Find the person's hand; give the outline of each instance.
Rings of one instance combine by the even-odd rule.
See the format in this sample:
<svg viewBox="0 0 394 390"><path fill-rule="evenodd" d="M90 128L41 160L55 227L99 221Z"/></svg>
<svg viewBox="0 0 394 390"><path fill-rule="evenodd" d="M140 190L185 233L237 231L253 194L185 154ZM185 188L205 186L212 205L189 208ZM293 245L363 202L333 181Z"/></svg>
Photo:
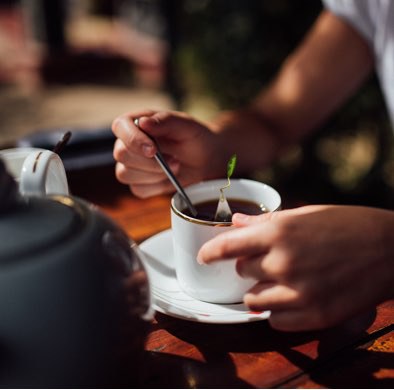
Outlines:
<svg viewBox="0 0 394 390"><path fill-rule="evenodd" d="M174 188L154 158L156 148L153 142L144 132L154 137L172 170L183 186L211 177L215 174L215 166L222 166L215 161L218 155L215 151L215 136L208 127L183 113L166 111L157 112L153 111L141 111L123 115L115 119L112 125L112 129L117 138L114 148L114 157L117 162L116 167L116 176L119 181L130 186L131 190L135 195L143 198L164 193L174 192ZM134 123L135 118L139 118L139 129Z"/></svg>
<svg viewBox="0 0 394 390"><path fill-rule="evenodd" d="M390 211L354 206L307 206L301 208L253 216L234 214L233 222L238 228L220 235L205 244L200 250L198 257L199 262L207 264L220 259L237 257L237 270L241 276L255 278L258 282L244 297L244 303L253 310L271 310L270 324L277 329L294 331L324 328L335 325L394 296L393 278L394 256L392 233L394 229L394 214Z"/></svg>

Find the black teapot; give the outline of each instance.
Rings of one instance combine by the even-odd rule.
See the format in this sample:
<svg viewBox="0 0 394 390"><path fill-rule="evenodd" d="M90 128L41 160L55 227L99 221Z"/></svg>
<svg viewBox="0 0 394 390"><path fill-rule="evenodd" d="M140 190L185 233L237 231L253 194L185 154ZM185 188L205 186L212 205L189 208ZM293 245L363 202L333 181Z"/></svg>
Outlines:
<svg viewBox="0 0 394 390"><path fill-rule="evenodd" d="M153 314L151 310L149 284L141 259L142 255L137 246L115 223L90 204L73 196L21 197L18 193L14 180L8 175L0 159L0 387L15 388L130 387L138 385L138 377L145 340Z"/></svg>

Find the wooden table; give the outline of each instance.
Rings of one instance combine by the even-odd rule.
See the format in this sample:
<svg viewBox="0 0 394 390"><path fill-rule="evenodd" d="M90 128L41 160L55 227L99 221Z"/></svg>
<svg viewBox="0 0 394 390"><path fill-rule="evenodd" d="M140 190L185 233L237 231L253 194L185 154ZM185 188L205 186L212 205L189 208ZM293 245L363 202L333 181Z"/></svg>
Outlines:
<svg viewBox="0 0 394 390"><path fill-rule="evenodd" d="M191 322L157 313L146 342L146 361L141 387L156 388L241 388L260 387L315 388L394 388L394 300L381 305L371 312L328 330L312 332L288 333L273 330L267 321L230 325L222 325ZM139 243L151 236L170 227L169 196L162 196L143 200L133 197L126 187L119 185L113 177L112 168L70 174L71 192L98 205L104 212L115 220Z"/></svg>

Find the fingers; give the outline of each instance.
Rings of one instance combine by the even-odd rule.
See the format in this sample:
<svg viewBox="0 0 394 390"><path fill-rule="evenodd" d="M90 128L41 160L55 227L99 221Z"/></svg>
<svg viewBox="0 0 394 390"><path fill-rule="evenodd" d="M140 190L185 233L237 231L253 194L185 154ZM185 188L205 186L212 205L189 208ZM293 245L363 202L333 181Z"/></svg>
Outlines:
<svg viewBox="0 0 394 390"><path fill-rule="evenodd" d="M251 257L238 257L236 264L236 270L239 275L244 278L250 278L255 279L261 281L269 280L269 278L264 270L264 257L265 253L260 253L259 255Z"/></svg>
<svg viewBox="0 0 394 390"><path fill-rule="evenodd" d="M132 154L128 152L122 140L118 139L115 143L113 154L116 161L115 172L116 177L121 183L129 185L142 184L150 184L162 181L166 179L165 175L160 168L155 160L155 159L144 157L138 154Z"/></svg>
<svg viewBox="0 0 394 390"><path fill-rule="evenodd" d="M148 172L158 173L162 171L154 159L145 157L140 154L134 153L130 153L127 149L125 145L122 140L118 139L115 142L113 152L114 159L118 162L123 164L127 168L133 168L146 170Z"/></svg>
<svg viewBox="0 0 394 390"><path fill-rule="evenodd" d="M121 182L130 186L133 193L138 196L143 198L163 193L168 193L174 190L159 165L153 157L156 152L156 146L154 142L145 132L140 129L144 126L149 118L155 114L155 111L147 110L129 114L125 114L117 118L112 125L112 129L117 138L114 146L113 153L114 157L117 162L115 170L117 179ZM175 174L179 173L180 165L178 160L170 156L165 156L167 162ZM135 118L142 118L137 127L134 123Z"/></svg>
<svg viewBox="0 0 394 390"><path fill-rule="evenodd" d="M303 300L298 291L288 286L277 284L274 282L261 282L252 288L244 297L244 303L253 311L272 311L269 320L272 327L278 330L285 331L302 331L316 329L322 329L332 325L332 320L325 309L320 306L307 305Z"/></svg>
<svg viewBox="0 0 394 390"><path fill-rule="evenodd" d="M213 159L215 149L213 140L216 139L207 127L183 113L172 111L141 111L122 115L113 122L112 129L117 138L114 148L114 157L118 164L116 169L118 180L131 186L133 194L141 193L144 189L152 194L160 194L159 188L166 192L174 191L154 158L158 147L172 170L176 174L179 181L184 185L199 181L212 172ZM133 123L138 117L138 127Z"/></svg>
<svg viewBox="0 0 394 390"><path fill-rule="evenodd" d="M285 285L278 284L275 282L258 282L244 297L244 303L253 310L259 311L262 310L269 310L273 311L284 310L299 308L301 305L299 293L297 290Z"/></svg>
<svg viewBox="0 0 394 390"><path fill-rule="evenodd" d="M201 169L204 164L210 162L209 169L209 174L212 174L212 165L216 156L214 152L216 138L207 126L186 114L181 112L169 111L162 111L146 117L140 117L139 121L139 125L141 129L155 138L159 145L162 152L169 155L178 157L185 166Z"/></svg>
<svg viewBox="0 0 394 390"><path fill-rule="evenodd" d="M112 125L112 130L116 136L122 140L127 150L133 153L140 153L147 157L152 157L156 151L154 143L148 134L156 139L160 139L160 147L165 150L163 147L167 144L172 145L187 139L193 139L196 135L201 134L201 130L204 126L184 113L172 111L162 111L156 112L149 110L122 115L115 119ZM134 124L134 119L138 119L138 126Z"/></svg>
<svg viewBox="0 0 394 390"><path fill-rule="evenodd" d="M167 111L160 111L151 115L139 117L139 127L151 135L158 138L164 138L169 137L175 141L182 141L185 137L190 138L190 133L195 127L195 131L199 131L200 124L195 120L193 120L186 114L181 112ZM185 128L189 128L188 132L183 131Z"/></svg>
<svg viewBox="0 0 394 390"><path fill-rule="evenodd" d="M296 217L298 218L306 214L310 214L319 212L328 207L327 206L321 205L307 205L309 206L300 207L292 209L270 212L257 215L247 215L239 213L235 213L232 218L233 226L241 227L268 221L277 222L282 221L286 218L291 217Z"/></svg>
<svg viewBox="0 0 394 390"><path fill-rule="evenodd" d="M205 244L199 252L199 262L209 263L219 259L237 258L237 272L244 277L253 278L259 282L244 296L244 303L253 311L271 311L270 324L277 329L287 331L299 331L325 328L333 325L344 318L352 310L344 309L344 305L341 301L340 288L330 289L343 274L340 267L345 262L333 263L333 259L339 257L338 253L327 254L327 249L320 245L335 236L337 229L322 233L315 227L322 226L321 221L326 221L334 212L328 206L307 206L300 208L269 213L257 216L248 216L234 213L233 220L236 229L218 236ZM336 269L330 266L335 263Z"/></svg>
<svg viewBox="0 0 394 390"><path fill-rule="evenodd" d="M219 235L207 242L200 248L197 259L200 263L209 263L217 260L226 259L237 257L246 257L268 252L269 248L268 242L271 235L270 227L263 224L245 226L244 228L235 229Z"/></svg>
<svg viewBox="0 0 394 390"><path fill-rule="evenodd" d="M266 213L258 215L248 215L240 213L234 213L232 217L232 223L237 227L241 227L250 225L271 220L273 216L273 213Z"/></svg>
<svg viewBox="0 0 394 390"><path fill-rule="evenodd" d="M156 152L156 148L153 141L142 131L134 124L133 120L134 119L127 115L123 115L114 120L112 126L112 130L116 137L122 140L124 146L128 153L136 153L149 158L153 157Z"/></svg>
<svg viewBox="0 0 394 390"><path fill-rule="evenodd" d="M277 330L286 331L301 331L322 329L332 325L336 322L328 313L324 305L314 305L310 302L308 305L300 295L297 289L287 286L268 281L256 284L244 297L244 303L253 311L271 311L269 319L270 325Z"/></svg>

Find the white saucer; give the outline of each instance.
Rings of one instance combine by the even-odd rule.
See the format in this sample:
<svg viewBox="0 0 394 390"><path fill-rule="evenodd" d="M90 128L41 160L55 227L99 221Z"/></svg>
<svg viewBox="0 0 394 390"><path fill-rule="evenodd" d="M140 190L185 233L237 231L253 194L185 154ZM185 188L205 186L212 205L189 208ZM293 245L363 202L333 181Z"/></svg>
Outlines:
<svg viewBox="0 0 394 390"><path fill-rule="evenodd" d="M171 230L166 230L155 235L140 244L140 248L144 255L142 259L147 270L153 297L153 308L157 311L175 317L187 320L207 323L228 324L240 323L263 320L268 318L270 313L268 311L262 312L251 312L244 304L213 304L200 301L193 298L181 291L177 281L173 261L172 234Z"/></svg>

